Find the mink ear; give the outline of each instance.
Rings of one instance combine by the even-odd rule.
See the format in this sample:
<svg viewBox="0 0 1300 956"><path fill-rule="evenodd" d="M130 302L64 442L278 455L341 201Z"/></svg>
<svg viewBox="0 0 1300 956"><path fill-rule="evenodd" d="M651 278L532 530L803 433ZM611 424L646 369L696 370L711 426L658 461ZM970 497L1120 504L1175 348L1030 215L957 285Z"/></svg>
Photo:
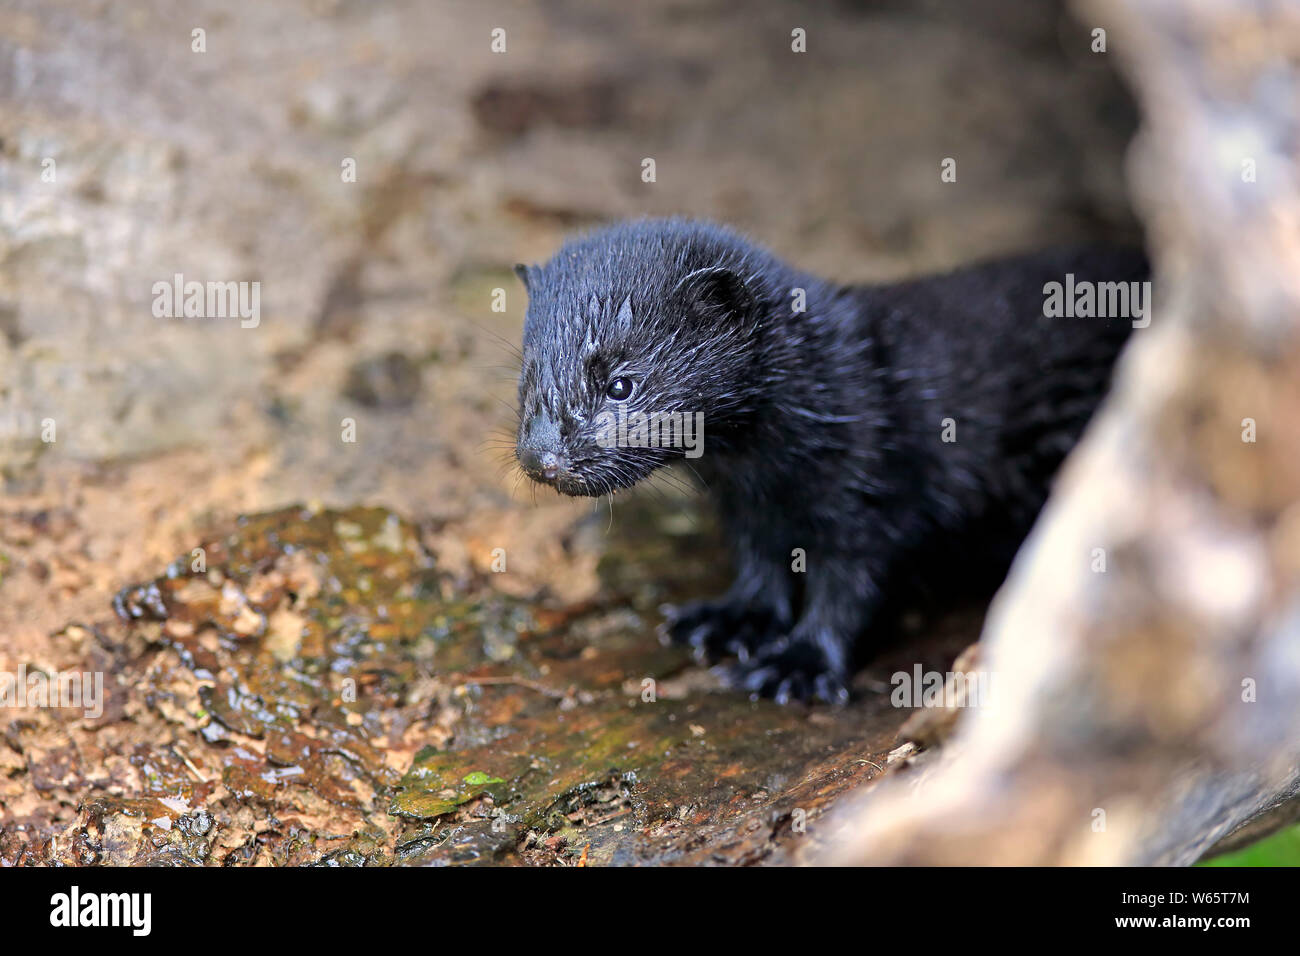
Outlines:
<svg viewBox="0 0 1300 956"><path fill-rule="evenodd" d="M514 272L520 280L526 291L530 291L530 280L531 270L529 266L522 264L516 264L514 267Z"/></svg>
<svg viewBox="0 0 1300 956"><path fill-rule="evenodd" d="M754 310L756 303L755 297L747 282L739 273L724 267L710 267L693 272L684 277L676 286L673 294L681 299L694 314L701 318L714 320L729 318L734 320L748 317Z"/></svg>

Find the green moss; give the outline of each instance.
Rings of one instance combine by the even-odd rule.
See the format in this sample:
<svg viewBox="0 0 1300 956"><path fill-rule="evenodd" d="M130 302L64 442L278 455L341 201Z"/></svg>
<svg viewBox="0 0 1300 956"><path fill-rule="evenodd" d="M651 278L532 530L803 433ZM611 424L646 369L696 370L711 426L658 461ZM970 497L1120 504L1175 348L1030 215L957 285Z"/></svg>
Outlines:
<svg viewBox="0 0 1300 956"><path fill-rule="evenodd" d="M1281 831L1234 852L1223 854L1202 862L1198 865L1212 867L1285 867L1300 866L1300 826L1295 826Z"/></svg>

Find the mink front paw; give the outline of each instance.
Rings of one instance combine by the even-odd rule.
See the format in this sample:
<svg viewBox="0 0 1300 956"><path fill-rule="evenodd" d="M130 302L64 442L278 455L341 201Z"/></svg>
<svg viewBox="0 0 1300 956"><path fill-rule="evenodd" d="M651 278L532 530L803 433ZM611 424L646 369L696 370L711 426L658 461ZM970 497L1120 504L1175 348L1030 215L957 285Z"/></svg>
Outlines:
<svg viewBox="0 0 1300 956"><path fill-rule="evenodd" d="M804 701L814 699L837 705L848 702L849 694L846 684L847 674L829 660L822 648L810 640L792 638L763 650L748 660L739 662L728 671L733 686L750 691L752 697L764 696L773 698L777 703L785 704L793 700Z"/></svg>
<svg viewBox="0 0 1300 956"><path fill-rule="evenodd" d="M666 619L659 632L665 641L689 646L697 659L711 663L727 655L733 655L743 661L780 631L780 623L771 611L722 601L703 601L677 606L666 605L660 609Z"/></svg>

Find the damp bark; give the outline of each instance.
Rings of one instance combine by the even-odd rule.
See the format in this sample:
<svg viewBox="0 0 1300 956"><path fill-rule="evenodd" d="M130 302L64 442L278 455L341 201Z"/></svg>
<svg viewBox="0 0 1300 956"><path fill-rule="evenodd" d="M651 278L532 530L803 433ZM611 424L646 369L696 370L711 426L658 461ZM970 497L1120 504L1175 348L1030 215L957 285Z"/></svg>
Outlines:
<svg viewBox="0 0 1300 956"><path fill-rule="evenodd" d="M596 864L737 864L784 861L837 795L870 780L888 766L906 710L890 706L886 661L860 676L860 702L838 711L782 707L725 689L704 668L654 636L661 591L709 581L722 562L702 535L628 534L609 549L600 571L607 585L600 601L548 606L502 595L487 576L459 586L442 572L415 525L384 509L315 510L293 508L240 519L228 533L199 544L148 580L121 589L104 621L67 627L54 638L59 651L107 675L105 712L92 720L76 709L40 709L9 725L4 739L12 813L0 839L0 859L9 864L380 865L421 863ZM959 616L928 630L921 649L940 668L978 623Z"/></svg>

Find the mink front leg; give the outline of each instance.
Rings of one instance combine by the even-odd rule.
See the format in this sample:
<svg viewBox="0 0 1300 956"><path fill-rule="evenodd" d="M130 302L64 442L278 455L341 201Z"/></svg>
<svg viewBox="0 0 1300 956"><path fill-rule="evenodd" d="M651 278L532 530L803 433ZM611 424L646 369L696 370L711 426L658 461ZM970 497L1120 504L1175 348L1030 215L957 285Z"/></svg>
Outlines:
<svg viewBox="0 0 1300 956"><path fill-rule="evenodd" d="M734 684L753 693L774 698L778 703L816 698L836 705L848 701L854 643L870 625L879 601L879 591L857 558L824 558L808 569L802 616L788 634L771 639L731 670Z"/></svg>
<svg viewBox="0 0 1300 956"><path fill-rule="evenodd" d="M776 562L747 535L740 535L735 544L737 572L734 582L725 594L718 599L664 607L665 624L661 632L671 641L689 646L697 658L711 663L730 653L745 661L757 650L788 631L792 622L789 571L783 563Z"/></svg>

